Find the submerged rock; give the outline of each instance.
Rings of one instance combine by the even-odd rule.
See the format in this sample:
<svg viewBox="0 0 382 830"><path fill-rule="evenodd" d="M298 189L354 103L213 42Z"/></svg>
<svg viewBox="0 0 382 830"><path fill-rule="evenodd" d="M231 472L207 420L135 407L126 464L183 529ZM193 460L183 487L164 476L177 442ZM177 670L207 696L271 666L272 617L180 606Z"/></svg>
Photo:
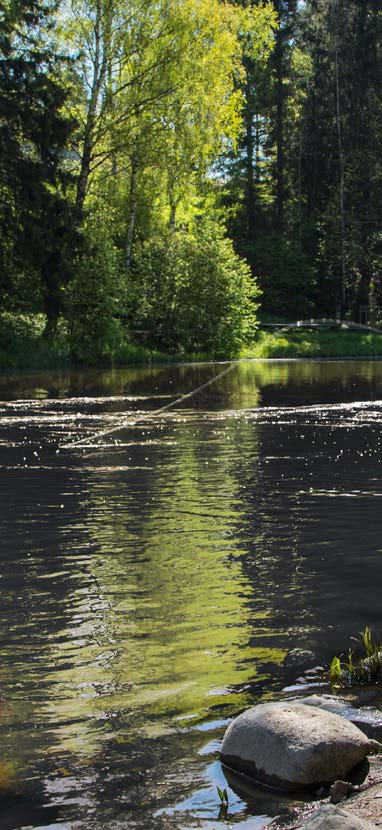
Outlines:
<svg viewBox="0 0 382 830"><path fill-rule="evenodd" d="M298 827L298 830L376 830L377 826L375 824L351 814L340 808L329 805L323 805L314 813L313 817L308 820Z"/></svg>
<svg viewBox="0 0 382 830"><path fill-rule="evenodd" d="M328 784L347 775L355 766L364 760L370 749L369 740L358 728L341 717L315 707L293 702L282 702L258 705L246 711L232 722L224 736L221 753L222 761L233 768L243 772L257 780L280 789L292 790Z"/></svg>
<svg viewBox="0 0 382 830"><path fill-rule="evenodd" d="M288 652L283 662L283 666L285 671L288 675L292 674L296 675L296 673L303 672L308 669L314 669L317 661L316 655L311 650L295 648Z"/></svg>

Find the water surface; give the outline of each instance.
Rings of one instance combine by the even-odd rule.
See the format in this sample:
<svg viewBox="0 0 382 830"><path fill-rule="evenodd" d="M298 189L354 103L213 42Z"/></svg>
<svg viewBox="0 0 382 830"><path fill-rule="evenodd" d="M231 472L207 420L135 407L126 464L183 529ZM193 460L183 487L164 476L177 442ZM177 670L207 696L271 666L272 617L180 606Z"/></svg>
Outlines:
<svg viewBox="0 0 382 830"><path fill-rule="evenodd" d="M221 830L225 827L255 830L289 808L284 798L255 789L229 788L229 823L220 815L216 786L228 786L216 755L228 720L253 702L278 698L285 683L282 662L289 648L314 647L324 660L350 644L350 636L368 624L381 628L381 485L379 477L382 399L382 362L242 362L208 389L153 418L138 420L220 373L225 366L213 364L1 377L0 382L1 549L0 566L0 721L2 756L0 789L12 781L11 791L0 799L2 830L48 828L56 830L144 830ZM98 436L127 418L130 423L118 432Z"/></svg>

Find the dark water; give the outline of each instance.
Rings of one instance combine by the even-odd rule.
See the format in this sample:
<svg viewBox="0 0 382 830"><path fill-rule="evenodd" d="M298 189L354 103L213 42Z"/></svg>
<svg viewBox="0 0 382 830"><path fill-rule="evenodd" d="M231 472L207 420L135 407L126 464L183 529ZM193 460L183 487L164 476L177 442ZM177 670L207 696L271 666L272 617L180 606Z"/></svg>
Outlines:
<svg viewBox="0 0 382 830"><path fill-rule="evenodd" d="M369 623L381 631L381 483L379 477L382 400L382 362L243 362L221 380L171 411L97 439L97 432L116 426L124 416L155 410L221 371L221 365L206 365L0 378L1 550L0 667L0 830L43 828L66 830L140 830L260 828L273 816L288 809L285 799L257 790L229 792L229 817L220 817L216 785L227 786L216 754L227 720L253 702L278 697L285 682L281 661L291 647L315 647L323 660L349 646L349 637ZM64 449L65 444L94 435L87 445Z"/></svg>

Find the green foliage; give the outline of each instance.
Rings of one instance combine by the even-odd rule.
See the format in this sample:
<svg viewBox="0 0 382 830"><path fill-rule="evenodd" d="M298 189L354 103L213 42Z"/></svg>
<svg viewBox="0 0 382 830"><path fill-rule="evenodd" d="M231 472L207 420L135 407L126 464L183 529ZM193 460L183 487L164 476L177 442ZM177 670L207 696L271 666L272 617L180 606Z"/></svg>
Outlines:
<svg viewBox="0 0 382 830"><path fill-rule="evenodd" d="M373 641L371 629L367 626L364 631L360 633L361 638L367 657L373 657L375 653L377 647Z"/></svg>
<svg viewBox="0 0 382 830"><path fill-rule="evenodd" d="M380 285L381 257L382 183L380 157L382 130L381 67L380 53L382 18L378 5L372 0L342 2L309 0L301 4L294 0L274 3L279 18L275 47L265 68L246 60L244 125L239 154L226 158L222 198L230 213L229 230L238 252L246 257L262 288L264 308L275 313L292 307L298 315L308 316L309 308L314 309L314 316L347 316L359 321L361 306L369 305L372 319L378 319L382 299Z"/></svg>
<svg viewBox="0 0 382 830"><path fill-rule="evenodd" d="M18 3L5 2L0 13L0 281L3 292L3 308L22 304L31 291L25 290L23 283L36 285L41 306L48 316L48 322L56 322L60 311L61 287L67 280L74 240L74 215L64 191L69 184L69 178L63 160L73 129L73 122L63 111L69 92L62 76L67 63L55 50L46 32L50 32L53 22L53 7L41 0L19 0Z"/></svg>
<svg viewBox="0 0 382 830"><path fill-rule="evenodd" d="M331 663L330 668L330 678L332 685L337 685L341 682L342 678L341 663L339 657L334 657Z"/></svg>
<svg viewBox="0 0 382 830"><path fill-rule="evenodd" d="M107 224L102 222L102 216L98 216L99 224L94 221L87 224L85 242L80 256L75 264L75 275L68 289L66 315L68 320L70 351L73 361L92 364L103 359L112 360L114 355L121 349L125 338L121 321L119 317L124 296L124 281L118 252L110 237Z"/></svg>
<svg viewBox="0 0 382 830"><path fill-rule="evenodd" d="M8 343L1 346L3 365L19 365L21 344L25 344L27 362L68 357L77 362L120 361L161 350L174 355L206 354L219 357L235 356L243 349L255 356L320 357L382 354L381 339L374 335L295 332L280 336L261 334L249 351L247 346L253 336L260 287L265 311L272 316L305 317L337 314L358 320L361 307L369 304L372 320L381 318L382 212L382 171L380 160L382 117L380 44L382 17L374 0L341 2L222 2L215 0L160 0L141 4L140 0L71 0L58 6L51 0L4 0L0 10L0 279L2 309L16 314L14 328L7 317ZM215 223L222 208L236 252L247 261L253 278ZM30 334L28 321L40 314L46 323L45 336Z"/></svg>
<svg viewBox="0 0 382 830"><path fill-rule="evenodd" d="M253 343L248 347L241 350L241 357L272 358L280 357L287 358L306 358L382 356L382 335L369 333L342 331L292 330L282 333L272 333L260 330Z"/></svg>
<svg viewBox="0 0 382 830"><path fill-rule="evenodd" d="M217 225L205 228L197 228L194 235L182 232L144 243L136 257L132 271L133 299L131 306L131 313L135 328L144 332L148 342L165 349L189 352L201 351L216 356L231 356L236 354L253 333L255 325L256 300L259 293L256 285L251 279L248 267L234 252L231 244L224 236Z"/></svg>
<svg viewBox="0 0 382 830"><path fill-rule="evenodd" d="M264 295L264 310L277 314L286 312L290 315L301 318L310 317L314 308L315 274L309 259L302 249L300 241L282 234L268 231L258 235L256 243L247 249L247 256L252 265L254 272L258 275L259 283Z"/></svg>
<svg viewBox="0 0 382 830"><path fill-rule="evenodd" d="M362 633L360 632L361 639L366 655L366 661L364 661L364 666L366 664L371 676L374 677L378 675L382 666L382 644L374 641L371 629L367 626Z"/></svg>
<svg viewBox="0 0 382 830"><path fill-rule="evenodd" d="M345 664L346 668L350 675L352 675L355 671L355 664L353 660L354 652L354 650L350 649L348 651L348 658L346 663Z"/></svg>
<svg viewBox="0 0 382 830"><path fill-rule="evenodd" d="M27 314L4 312L0 314L0 370L17 370L37 368L54 368L69 365L69 356L65 326L60 325L57 330L55 338L48 341L44 335L47 320L45 314Z"/></svg>
<svg viewBox="0 0 382 830"><path fill-rule="evenodd" d="M362 633L360 632L361 641L366 656L359 656L354 661L354 651L349 649L347 662L342 662L339 657L334 657L331 664L329 673L330 681L334 686L348 686L354 684L361 684L381 682L382 678L382 644L374 641L371 629L367 626ZM358 638L351 638L359 642Z"/></svg>
<svg viewBox="0 0 382 830"><path fill-rule="evenodd" d="M223 807L228 807L229 803L227 790L225 787L223 790L219 787L217 785L217 790L220 802Z"/></svg>

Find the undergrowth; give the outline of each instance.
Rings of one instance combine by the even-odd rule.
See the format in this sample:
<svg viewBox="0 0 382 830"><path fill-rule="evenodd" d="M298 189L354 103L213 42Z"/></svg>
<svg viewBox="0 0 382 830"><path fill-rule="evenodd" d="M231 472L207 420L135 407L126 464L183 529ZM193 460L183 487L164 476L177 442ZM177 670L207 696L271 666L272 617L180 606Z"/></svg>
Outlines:
<svg viewBox="0 0 382 830"><path fill-rule="evenodd" d="M83 365L80 361L74 360L70 350L67 328L64 321L58 326L56 335L47 339L44 335L46 320L44 314L14 314L4 311L0 316L0 371L11 371L57 369ZM86 365L111 366L140 365L144 364L174 362L185 358L183 354L170 355L153 348L131 343L126 340L119 344L118 348L102 356L96 355L93 360L89 355ZM193 355L186 358L197 360L205 359L205 355Z"/></svg>
<svg viewBox="0 0 382 830"><path fill-rule="evenodd" d="M228 360L236 357L264 359L271 358L290 358L377 357L382 355L382 335L365 332L294 330L278 334L259 330L252 344L242 349L240 354L219 354L218 357ZM55 337L47 339L44 335L46 320L44 314L15 314L3 311L0 315L0 371L7 371L66 368L84 364L74 358L71 352L66 322L62 321L58 327ZM109 349L107 354L89 354L86 365L103 367L169 363L188 361L204 361L216 359L217 355L209 353L178 351L163 351L146 345L130 343L126 337L113 349Z"/></svg>

